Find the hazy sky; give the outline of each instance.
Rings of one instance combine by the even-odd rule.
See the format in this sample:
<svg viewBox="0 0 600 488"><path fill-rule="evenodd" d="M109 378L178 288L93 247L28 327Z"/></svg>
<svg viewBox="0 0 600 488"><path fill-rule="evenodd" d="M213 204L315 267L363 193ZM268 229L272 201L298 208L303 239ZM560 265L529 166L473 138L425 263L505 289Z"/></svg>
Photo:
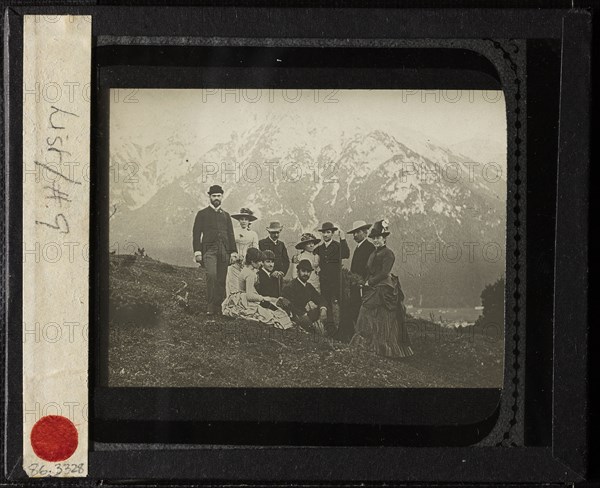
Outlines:
<svg viewBox="0 0 600 488"><path fill-rule="evenodd" d="M268 117L301 114L304 124L326 124L339 130L351 130L356 126L414 131L435 142L450 146L474 139L487 140L492 146L506 148L506 121L504 97L502 91L412 90L325 90L213 89L209 90L171 89L117 89L111 93L111 137L135 142L139 144L150 144L169 135L194 128L198 145L203 140L209 146L223 138L228 139L233 130L241 132L263 121Z"/></svg>

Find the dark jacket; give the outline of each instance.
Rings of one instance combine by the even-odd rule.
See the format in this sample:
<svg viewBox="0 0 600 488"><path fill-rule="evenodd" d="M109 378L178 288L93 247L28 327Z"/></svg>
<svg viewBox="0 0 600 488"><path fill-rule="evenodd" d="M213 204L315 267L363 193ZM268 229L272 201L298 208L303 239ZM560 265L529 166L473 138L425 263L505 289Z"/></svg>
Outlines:
<svg viewBox="0 0 600 488"><path fill-rule="evenodd" d="M274 271L280 271L284 273L284 275L287 274L290 265L290 261L285 244L279 240L275 244L269 237L259 240L259 248L261 251L270 250L275 254Z"/></svg>
<svg viewBox="0 0 600 488"><path fill-rule="evenodd" d="M294 279L283 288L282 292L282 296L290 301L292 305L292 312L295 317L300 317L307 313L305 307L309 301L313 301L318 307L325 306L323 298L319 294L313 286L309 282L304 286L301 284L298 278Z"/></svg>
<svg viewBox="0 0 600 488"><path fill-rule="evenodd" d="M346 240L344 239L339 242L333 240L327 248L323 242L314 249L314 254L319 255L319 266L320 270L319 275L322 295L326 298L339 299L340 295L340 287L342 260L349 257L350 253Z"/></svg>
<svg viewBox="0 0 600 488"><path fill-rule="evenodd" d="M259 294L263 296L275 297L276 298L280 296L279 289L279 280L274 277L269 275L265 270L261 268L257 273L257 278L256 289Z"/></svg>
<svg viewBox="0 0 600 488"><path fill-rule="evenodd" d="M375 247L369 240L365 239L354 251L351 263L350 271L360 276L366 280L368 276L368 269L367 265L370 255L375 251Z"/></svg>
<svg viewBox="0 0 600 488"><path fill-rule="evenodd" d="M362 306L368 308L373 308L384 307L390 310L397 310L397 316L398 320L404 320L404 307L403 303L404 297L398 277L391 272L395 259L394 253L388 248L384 246L372 253L368 261L368 267L369 271L368 282L369 286L363 289Z"/></svg>
<svg viewBox="0 0 600 488"><path fill-rule="evenodd" d="M231 217L227 212L221 209L216 211L210 207L206 207L198 212L195 219L193 229L193 248L194 252L199 251L204 254L207 250L216 251L221 254L224 252L230 254L238 251L237 250Z"/></svg>
<svg viewBox="0 0 600 488"><path fill-rule="evenodd" d="M390 274L395 260L394 252L385 246L382 247L377 249L370 256L368 260L368 277L367 277L369 286L373 287L379 284L387 284L391 286L393 285Z"/></svg>

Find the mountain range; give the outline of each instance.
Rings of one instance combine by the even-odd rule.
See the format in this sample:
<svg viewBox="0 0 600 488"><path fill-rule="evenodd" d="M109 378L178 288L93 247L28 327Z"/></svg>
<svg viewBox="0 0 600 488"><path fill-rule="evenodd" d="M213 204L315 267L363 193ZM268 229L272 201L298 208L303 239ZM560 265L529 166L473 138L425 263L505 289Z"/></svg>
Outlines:
<svg viewBox="0 0 600 488"><path fill-rule="evenodd" d="M481 289L504 274L506 223L506 148L490 141L465 137L465 142L450 148L414 131L357 123L353 129L340 130L290 113L271 117L243 131L232 131L213 144L206 141L206 135L180 130L149 145L140 145L121 136L111 142L110 227L110 248L118 254L126 253L135 247L143 247L151 257L173 264L192 266L191 231L196 212L208 204L207 189L213 183L221 184L226 192L223 207L231 213L243 207L251 207L259 218L252 226L262 238L269 222L276 219L284 225L282 238L291 253L302 232L313 232L325 221L331 221L348 230L355 219L371 222L385 218L389 222L391 233L387 244L396 254L394 271L399 275L408 303L426 307L458 307L479 305Z"/></svg>

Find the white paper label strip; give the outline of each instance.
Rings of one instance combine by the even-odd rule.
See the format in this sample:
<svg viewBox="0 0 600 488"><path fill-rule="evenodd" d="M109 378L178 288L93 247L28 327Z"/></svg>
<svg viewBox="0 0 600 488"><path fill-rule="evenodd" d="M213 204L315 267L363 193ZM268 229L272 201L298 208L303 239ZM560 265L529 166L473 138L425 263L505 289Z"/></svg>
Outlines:
<svg viewBox="0 0 600 488"><path fill-rule="evenodd" d="M23 103L23 468L30 477L81 477L87 475L88 441L88 382L89 204L90 124L91 16L24 16Z"/></svg>

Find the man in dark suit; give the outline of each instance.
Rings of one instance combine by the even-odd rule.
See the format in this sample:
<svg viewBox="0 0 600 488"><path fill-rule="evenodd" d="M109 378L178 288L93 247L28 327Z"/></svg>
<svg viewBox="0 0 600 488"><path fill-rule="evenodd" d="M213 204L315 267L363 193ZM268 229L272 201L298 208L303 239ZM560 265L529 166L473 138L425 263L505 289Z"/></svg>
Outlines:
<svg viewBox="0 0 600 488"><path fill-rule="evenodd" d="M326 303L329 312L328 321L329 326L333 331L338 327L339 315L339 302L341 294L341 279L342 259L349 259L350 252L343 232L331 222L325 222L319 230L322 236L322 242L314 249L313 253L319 256L319 273L321 293ZM338 233L340 237L339 243L333 239L334 234Z"/></svg>
<svg viewBox="0 0 600 488"><path fill-rule="evenodd" d="M280 295L280 284L279 279L273 276L273 274L275 263L275 254L269 250L264 250L264 256L263 267L261 267L257 273L257 279L256 290L260 295L278 298Z"/></svg>
<svg viewBox="0 0 600 488"><path fill-rule="evenodd" d="M353 235L354 240L357 245L353 253L350 271L354 274L361 278L363 282L367 280L368 276L368 269L367 265L369 257L375 251L375 247L367 238L368 229L372 226L364 221L355 221L348 233ZM357 284L353 284L350 288L350 303L345 307L344 320L342 320L338 332L338 339L344 342L349 342L354 333L354 325L360 311L361 301L360 288Z"/></svg>
<svg viewBox="0 0 600 488"><path fill-rule="evenodd" d="M368 270L367 265L369 257L375 249L375 247L367 238L367 231L372 226L364 221L355 221L352 229L348 233L352 234L353 238L357 245L354 251L351 263L351 272L359 276L366 281L368 277Z"/></svg>
<svg viewBox="0 0 600 488"><path fill-rule="evenodd" d="M225 296L225 285L228 265L237 260L237 250L231 217L221 207L224 192L221 186L213 184L208 191L210 202L208 206L197 213L193 228L193 248L195 261L205 267L207 275L207 289L208 315L220 314L221 310L221 304Z"/></svg>
<svg viewBox="0 0 600 488"><path fill-rule="evenodd" d="M312 285L308 281L311 274L314 270L309 260L301 260L297 266L298 276L283 288L281 295L291 303L291 309L293 320L302 327L309 330L315 330L320 333L324 331L322 323L327 319L327 309L323 299Z"/></svg>
<svg viewBox="0 0 600 488"><path fill-rule="evenodd" d="M270 223L269 227L267 229L269 236L263 239L259 240L259 249L264 252L264 251L269 250L273 252L275 256L273 276L279 280L281 280L287 273L290 265L290 261L285 244L279 240L279 238L282 227L280 223L276 221Z"/></svg>

